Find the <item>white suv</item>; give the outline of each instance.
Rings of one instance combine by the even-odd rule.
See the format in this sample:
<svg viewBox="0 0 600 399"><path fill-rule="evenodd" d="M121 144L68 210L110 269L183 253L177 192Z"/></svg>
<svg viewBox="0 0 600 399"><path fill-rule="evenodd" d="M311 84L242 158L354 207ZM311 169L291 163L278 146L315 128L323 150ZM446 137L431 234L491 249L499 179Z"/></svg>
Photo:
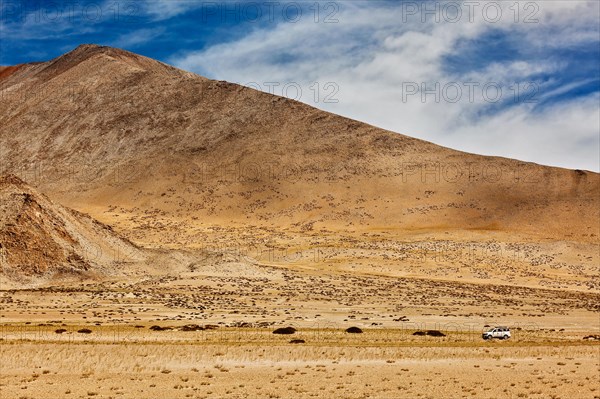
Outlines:
<svg viewBox="0 0 600 399"><path fill-rule="evenodd" d="M510 329L507 327L495 327L483 333L482 336L484 340L490 339L492 338L507 339L511 337Z"/></svg>

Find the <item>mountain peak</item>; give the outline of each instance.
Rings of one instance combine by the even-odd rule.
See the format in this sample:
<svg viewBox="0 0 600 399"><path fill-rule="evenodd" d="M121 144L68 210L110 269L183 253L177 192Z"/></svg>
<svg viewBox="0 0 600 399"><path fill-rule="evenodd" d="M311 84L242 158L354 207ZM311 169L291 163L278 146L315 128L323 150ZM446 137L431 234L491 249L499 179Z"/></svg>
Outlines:
<svg viewBox="0 0 600 399"><path fill-rule="evenodd" d="M57 57L57 59L70 55L72 56L85 57L90 57L99 54L115 55L128 56L134 58L142 57L138 55L125 50L103 45L100 45L91 43L89 44L81 44L74 49L69 52Z"/></svg>
<svg viewBox="0 0 600 399"><path fill-rule="evenodd" d="M63 61L79 63L87 60L99 55L106 55L114 58L129 59L135 59L146 58L128 51L108 46L93 44L81 44L73 50L55 58L48 63L54 63Z"/></svg>
<svg viewBox="0 0 600 399"><path fill-rule="evenodd" d="M117 62L127 69L156 72L160 74L184 74L185 72L156 60L121 49L108 46L93 44L82 44L74 49L49 61L36 65L32 72L44 81L48 81L64 73L85 63L91 63L84 68L84 75L89 73L90 70L100 70L109 63ZM28 67L33 68L35 64L29 64Z"/></svg>
<svg viewBox="0 0 600 399"><path fill-rule="evenodd" d="M74 51L80 50L95 49L107 49L111 48L110 46L106 46L100 45L93 43L82 43L73 50Z"/></svg>

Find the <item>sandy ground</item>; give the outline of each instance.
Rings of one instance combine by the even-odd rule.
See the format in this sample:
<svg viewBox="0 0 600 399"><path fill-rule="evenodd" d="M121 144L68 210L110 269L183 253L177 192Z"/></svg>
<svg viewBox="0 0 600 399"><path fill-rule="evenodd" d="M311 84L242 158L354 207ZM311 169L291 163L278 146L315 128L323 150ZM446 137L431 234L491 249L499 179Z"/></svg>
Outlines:
<svg viewBox="0 0 600 399"><path fill-rule="evenodd" d="M127 281L93 282L25 290L5 290L0 293L1 316L0 383L2 398L430 398L600 398L600 340L582 338L598 334L598 294L541 289L369 276L303 271L230 263L228 271L198 270L175 277L157 277L133 283ZM480 332L490 325L510 325L513 336L508 340L482 341ZM444 337L416 336L412 333L432 329L443 331ZM292 326L298 330L292 335L273 335L274 328ZM363 334L346 334L346 327L359 326ZM186 332L184 326L191 324L209 328Z"/></svg>
<svg viewBox="0 0 600 399"><path fill-rule="evenodd" d="M17 341L3 344L1 348L2 358L1 392L3 397L17 398L158 398L334 398L455 398L464 397L487 398L600 398L600 384L598 380L600 345L564 341L528 343L520 341L487 342L477 341L450 346L452 341L436 342L430 337L383 347L364 338L335 343L317 342L302 344L286 344L284 338L257 342L241 342L232 335L220 334L220 343L123 342L99 343L88 337L86 342L49 343ZM312 333L302 330L299 334L307 338Z"/></svg>

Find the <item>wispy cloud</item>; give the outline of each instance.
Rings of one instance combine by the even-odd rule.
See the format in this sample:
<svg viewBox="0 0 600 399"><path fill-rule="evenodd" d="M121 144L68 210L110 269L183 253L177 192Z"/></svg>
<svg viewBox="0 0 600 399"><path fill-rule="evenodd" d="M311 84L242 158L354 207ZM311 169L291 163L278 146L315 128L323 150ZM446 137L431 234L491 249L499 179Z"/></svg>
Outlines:
<svg viewBox="0 0 600 399"><path fill-rule="evenodd" d="M156 28L144 29L140 29L130 32L121 35L113 41L112 45L116 47L127 48L134 48L139 45L146 44L154 40L159 37L167 30L163 27L158 27Z"/></svg>
<svg viewBox="0 0 600 399"><path fill-rule="evenodd" d="M212 4L217 4L219 3L200 0L199 1L187 0L144 0L136 2L135 8L137 8L142 12L151 16L155 20L162 20L172 18L198 8L207 7Z"/></svg>

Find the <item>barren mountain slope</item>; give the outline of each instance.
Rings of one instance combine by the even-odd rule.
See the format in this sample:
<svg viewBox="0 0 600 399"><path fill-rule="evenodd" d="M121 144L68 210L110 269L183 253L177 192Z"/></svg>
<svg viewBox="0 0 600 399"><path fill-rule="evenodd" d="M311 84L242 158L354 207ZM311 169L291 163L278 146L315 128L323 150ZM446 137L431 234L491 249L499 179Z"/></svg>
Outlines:
<svg viewBox="0 0 600 399"><path fill-rule="evenodd" d="M121 275L124 271L122 265L145 260L148 254L127 240L114 233L111 228L96 221L84 214L64 208L45 197L16 177L10 176L0 176L0 259L2 263L2 275L12 280L23 282L30 279L111 275Z"/></svg>
<svg viewBox="0 0 600 399"><path fill-rule="evenodd" d="M28 185L16 176L3 174L0 178L0 289L32 287L49 283L59 284L88 279L134 282L141 281L150 281L193 271L201 275L216 268L223 270L245 269L254 271L253 265L231 254L215 252L164 250L149 249L138 246L115 232L113 228L95 220L86 214L61 206Z"/></svg>
<svg viewBox="0 0 600 399"><path fill-rule="evenodd" d="M358 266L377 267L380 259L395 265L405 262L401 256L389 258L390 249L401 255L415 252L398 247L401 241L475 243L486 249L493 243L535 243L543 246L515 251L522 268L532 263L549 248L555 250L553 274L573 274L564 264L584 268L578 278L585 279L598 262L597 246L600 229L600 178L597 173L554 168L513 160L462 153L325 112L298 102L225 82L213 81L122 50L87 44L49 62L23 65L0 76L0 170L17 174L68 206L87 212L138 242L154 246L186 247L221 246L240 241L242 246L265 245L303 248L321 246L338 249L336 267L353 262ZM447 262L460 267L479 260L460 256ZM445 269L442 278L462 274ZM407 272L402 270L380 270L384 273ZM367 251L371 250L378 251L374 259Z"/></svg>

